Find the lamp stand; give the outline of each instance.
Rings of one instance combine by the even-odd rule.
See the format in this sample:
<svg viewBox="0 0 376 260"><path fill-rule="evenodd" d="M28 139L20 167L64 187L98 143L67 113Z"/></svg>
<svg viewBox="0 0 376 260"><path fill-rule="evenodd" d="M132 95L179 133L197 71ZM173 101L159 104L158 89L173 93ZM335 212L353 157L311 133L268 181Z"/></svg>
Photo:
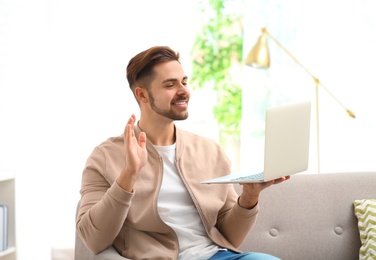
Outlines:
<svg viewBox="0 0 376 260"><path fill-rule="evenodd" d="M281 44L265 29L267 28L262 28L262 34L256 44L250 52L247 57L246 64L254 67L265 68L269 67L269 54L266 42L266 35L279 47L296 63L304 70L309 74L316 84L315 88L316 110L316 124L317 158L317 163L318 173L320 173L320 144L319 121L319 96L318 98L319 90L319 86L323 88L337 103L345 109L347 113L350 117L355 118L355 114L350 110L345 107L316 77L302 64Z"/></svg>
<svg viewBox="0 0 376 260"><path fill-rule="evenodd" d="M317 155L317 168L319 174L320 172L320 144L319 121L319 102L318 98L319 90L319 82L317 82L315 88L316 109L316 137Z"/></svg>

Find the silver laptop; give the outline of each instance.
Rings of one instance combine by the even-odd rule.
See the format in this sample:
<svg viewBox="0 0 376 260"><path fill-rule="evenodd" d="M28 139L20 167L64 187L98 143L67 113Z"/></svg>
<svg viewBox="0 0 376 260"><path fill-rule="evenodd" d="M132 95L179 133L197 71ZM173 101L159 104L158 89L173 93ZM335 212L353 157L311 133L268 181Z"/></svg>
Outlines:
<svg viewBox="0 0 376 260"><path fill-rule="evenodd" d="M310 127L311 101L306 101L266 109L265 131L264 170L259 173L236 173L204 181L200 182L206 184L223 183L240 183L263 182L276 179L305 171L308 169L309 153Z"/></svg>

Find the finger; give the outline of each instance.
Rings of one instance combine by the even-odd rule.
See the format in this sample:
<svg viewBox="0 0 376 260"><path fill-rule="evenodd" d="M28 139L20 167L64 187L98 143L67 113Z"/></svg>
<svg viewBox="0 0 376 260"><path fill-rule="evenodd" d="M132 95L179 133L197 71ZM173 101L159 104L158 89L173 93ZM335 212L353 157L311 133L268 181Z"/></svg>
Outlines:
<svg viewBox="0 0 376 260"><path fill-rule="evenodd" d="M135 116L133 113L129 118L127 122L127 124L134 124L135 120Z"/></svg>
<svg viewBox="0 0 376 260"><path fill-rule="evenodd" d="M274 184L278 184L286 180L289 180L290 178L290 176L284 176L286 177L282 177L278 179L276 179Z"/></svg>
<svg viewBox="0 0 376 260"><path fill-rule="evenodd" d="M262 188L266 188L269 187L277 182L274 180L272 180L264 183L264 187Z"/></svg>
<svg viewBox="0 0 376 260"><path fill-rule="evenodd" d="M135 136L134 129L134 125L132 124L128 124L127 127L127 134L128 138L133 138Z"/></svg>
<svg viewBox="0 0 376 260"><path fill-rule="evenodd" d="M124 132L124 138L129 137L127 138L132 137L134 136L134 122L136 121L136 117L133 113L129 118L127 124L125 125Z"/></svg>
<svg viewBox="0 0 376 260"><path fill-rule="evenodd" d="M139 136L139 144L142 149L145 149L146 147L146 143L147 137L146 139L146 134L145 132L141 132Z"/></svg>
<svg viewBox="0 0 376 260"><path fill-rule="evenodd" d="M265 185L271 184L275 183L276 179L275 179L268 181L262 183Z"/></svg>
<svg viewBox="0 0 376 260"><path fill-rule="evenodd" d="M134 124L136 122L136 118L135 114L132 114L130 118L132 120L132 124Z"/></svg>

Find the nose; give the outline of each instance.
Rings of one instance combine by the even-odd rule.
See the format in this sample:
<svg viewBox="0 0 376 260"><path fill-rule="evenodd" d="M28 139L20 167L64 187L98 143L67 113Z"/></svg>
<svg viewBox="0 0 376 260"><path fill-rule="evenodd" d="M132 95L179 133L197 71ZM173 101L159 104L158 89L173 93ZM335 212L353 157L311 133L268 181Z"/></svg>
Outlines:
<svg viewBox="0 0 376 260"><path fill-rule="evenodd" d="M188 95L190 92L190 90L187 85L185 85L182 83L180 83L179 86L179 88L177 92L178 95Z"/></svg>

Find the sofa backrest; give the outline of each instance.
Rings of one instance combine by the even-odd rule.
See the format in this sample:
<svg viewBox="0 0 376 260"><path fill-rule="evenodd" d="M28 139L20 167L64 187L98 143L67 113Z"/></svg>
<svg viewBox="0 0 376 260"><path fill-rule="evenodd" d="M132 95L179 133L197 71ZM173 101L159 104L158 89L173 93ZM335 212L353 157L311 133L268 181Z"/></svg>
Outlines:
<svg viewBox="0 0 376 260"><path fill-rule="evenodd" d="M289 181L270 187L262 192L259 199L260 213L256 224L241 247L242 251L256 251L272 254L284 260L315 260L319 259L342 260L353 260L359 258L360 238L357 223L357 219L354 214L353 202L357 199L376 199L376 172L355 172L353 173L337 173L303 174L293 175Z"/></svg>

